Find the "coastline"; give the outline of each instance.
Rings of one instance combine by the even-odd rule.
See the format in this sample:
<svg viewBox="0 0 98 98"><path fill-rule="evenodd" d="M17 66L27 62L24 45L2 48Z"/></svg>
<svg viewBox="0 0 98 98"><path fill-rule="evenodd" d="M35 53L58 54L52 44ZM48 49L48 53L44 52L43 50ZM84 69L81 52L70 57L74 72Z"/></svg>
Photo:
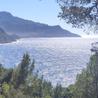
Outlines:
<svg viewBox="0 0 98 98"><path fill-rule="evenodd" d="M15 42L20 39L22 38L18 38L10 41L4 41L0 42L0 45L5 44L7 44Z"/></svg>

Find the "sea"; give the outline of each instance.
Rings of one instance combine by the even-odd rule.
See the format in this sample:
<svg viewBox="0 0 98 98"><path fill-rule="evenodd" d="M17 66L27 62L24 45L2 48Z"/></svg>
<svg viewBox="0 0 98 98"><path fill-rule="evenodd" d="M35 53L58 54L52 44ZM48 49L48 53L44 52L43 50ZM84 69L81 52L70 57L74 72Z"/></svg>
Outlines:
<svg viewBox="0 0 98 98"><path fill-rule="evenodd" d="M57 83L62 85L62 86L66 87L71 84L73 84L75 83L77 74L80 74L83 69L87 67L87 65L89 62L90 57L93 53L89 50L92 48L91 44L98 41L98 38L71 38L73 37L69 38L62 37L64 38L26 38L20 39L14 42L10 43L0 44L0 63L5 67L9 68L13 68L17 66L21 61L24 53L29 53L31 60L35 59L35 72L38 72L39 77L42 76L45 80L49 81L55 86Z"/></svg>

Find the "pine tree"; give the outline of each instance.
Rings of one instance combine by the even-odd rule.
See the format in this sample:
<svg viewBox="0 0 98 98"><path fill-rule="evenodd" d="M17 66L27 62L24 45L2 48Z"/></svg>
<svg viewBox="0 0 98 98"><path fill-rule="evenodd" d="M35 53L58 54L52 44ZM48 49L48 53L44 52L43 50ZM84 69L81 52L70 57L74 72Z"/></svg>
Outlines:
<svg viewBox="0 0 98 98"><path fill-rule="evenodd" d="M91 56L90 61L86 69L83 70L82 73L77 76L77 79L75 85L73 86L74 90L72 90L73 94L73 97L71 98L98 98L98 53L95 53L95 54Z"/></svg>
<svg viewBox="0 0 98 98"><path fill-rule="evenodd" d="M25 84L26 79L29 73L30 68L29 70L30 62L30 57L27 53L25 54L24 54L23 58L20 64L18 66L18 70L17 68L18 72L16 78L16 88L18 88L21 84Z"/></svg>

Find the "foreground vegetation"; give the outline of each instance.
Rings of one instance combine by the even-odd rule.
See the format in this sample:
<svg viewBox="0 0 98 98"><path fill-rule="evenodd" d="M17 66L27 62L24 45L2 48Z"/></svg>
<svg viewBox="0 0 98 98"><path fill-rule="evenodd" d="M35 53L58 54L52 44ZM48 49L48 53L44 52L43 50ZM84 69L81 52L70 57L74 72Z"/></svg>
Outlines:
<svg viewBox="0 0 98 98"><path fill-rule="evenodd" d="M33 71L35 66L34 65L34 61L31 61L29 56L28 54L24 54L23 58L21 62L16 68L12 69L8 69L4 68L1 64L0 67L0 98L52 98L52 97L56 98L60 98L63 93L63 88L59 85L57 85L54 89L50 82L45 82L47 81L43 80L43 77L38 77L37 73L34 73Z"/></svg>
<svg viewBox="0 0 98 98"><path fill-rule="evenodd" d="M64 88L60 85L58 83L56 87L53 87L51 83L44 80L43 77L38 77L37 73L34 73L34 61L31 61L29 56L28 54L24 54L23 58L20 63L20 64L17 65L16 68L12 69L7 69L0 65L0 98L98 98L98 55L96 52L92 57L91 55L90 61L86 69L83 70L82 73L77 76L77 79L75 84L74 85L70 85L68 88Z"/></svg>

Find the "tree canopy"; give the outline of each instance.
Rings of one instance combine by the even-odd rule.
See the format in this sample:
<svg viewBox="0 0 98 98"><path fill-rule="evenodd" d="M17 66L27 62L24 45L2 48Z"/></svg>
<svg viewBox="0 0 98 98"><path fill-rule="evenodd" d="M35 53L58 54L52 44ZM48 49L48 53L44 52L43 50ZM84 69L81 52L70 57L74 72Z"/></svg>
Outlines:
<svg viewBox="0 0 98 98"><path fill-rule="evenodd" d="M71 23L73 27L84 27L86 25L91 27L92 26L96 28L97 28L98 22L98 0L57 0L57 1L59 4L61 8L61 13L60 11L59 16L62 20L63 18L67 23Z"/></svg>

